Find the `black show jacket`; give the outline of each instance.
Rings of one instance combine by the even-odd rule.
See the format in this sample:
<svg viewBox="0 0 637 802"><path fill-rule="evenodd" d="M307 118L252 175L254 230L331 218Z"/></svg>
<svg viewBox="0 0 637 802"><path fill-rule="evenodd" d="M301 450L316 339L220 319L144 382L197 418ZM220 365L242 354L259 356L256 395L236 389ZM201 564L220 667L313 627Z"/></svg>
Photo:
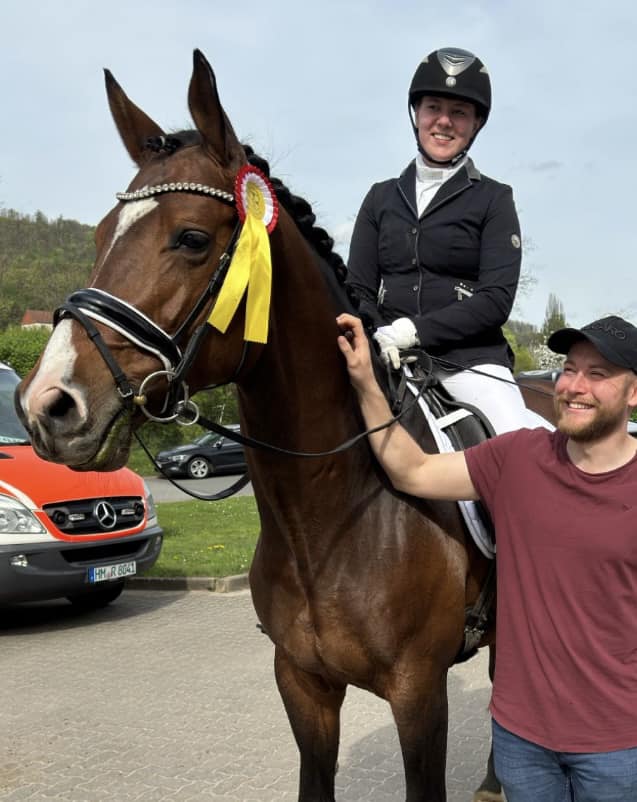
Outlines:
<svg viewBox="0 0 637 802"><path fill-rule="evenodd" d="M350 247L347 282L360 301L359 312L370 317L376 326L386 325L399 317L409 317L416 326L421 346L429 353L464 367L485 363L512 366L512 354L500 328L508 318L513 304L521 266L521 236L511 188L479 173L469 158L464 166L441 186L420 218L417 213L415 162L411 162L401 176L373 185L364 200L356 220Z"/></svg>

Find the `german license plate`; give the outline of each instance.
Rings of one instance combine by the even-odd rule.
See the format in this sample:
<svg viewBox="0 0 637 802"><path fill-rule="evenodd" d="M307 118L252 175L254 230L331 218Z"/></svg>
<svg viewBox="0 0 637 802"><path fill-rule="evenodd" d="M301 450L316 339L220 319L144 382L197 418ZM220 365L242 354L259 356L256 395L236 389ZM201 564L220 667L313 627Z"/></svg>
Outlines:
<svg viewBox="0 0 637 802"><path fill-rule="evenodd" d="M136 561L130 561L123 563L101 566L90 567L88 570L88 577L89 583L94 583L122 578L136 574Z"/></svg>

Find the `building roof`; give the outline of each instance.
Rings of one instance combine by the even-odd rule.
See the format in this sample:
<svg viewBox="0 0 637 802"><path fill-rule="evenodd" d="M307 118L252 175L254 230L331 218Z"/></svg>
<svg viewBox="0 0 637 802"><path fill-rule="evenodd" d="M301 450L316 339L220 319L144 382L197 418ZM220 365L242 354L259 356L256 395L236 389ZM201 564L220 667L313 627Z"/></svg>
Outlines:
<svg viewBox="0 0 637 802"><path fill-rule="evenodd" d="M20 324L23 326L34 325L52 325L53 321L53 316L52 312L44 310L38 310L26 309Z"/></svg>

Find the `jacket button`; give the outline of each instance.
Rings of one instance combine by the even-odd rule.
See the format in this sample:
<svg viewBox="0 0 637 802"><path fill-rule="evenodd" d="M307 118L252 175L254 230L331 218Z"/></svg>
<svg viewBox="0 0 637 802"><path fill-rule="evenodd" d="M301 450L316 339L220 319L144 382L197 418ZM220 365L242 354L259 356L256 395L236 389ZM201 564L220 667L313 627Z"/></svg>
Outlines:
<svg viewBox="0 0 637 802"><path fill-rule="evenodd" d="M418 259L414 258L413 257L411 261L412 265L416 265L417 264L417 260Z"/></svg>
<svg viewBox="0 0 637 802"><path fill-rule="evenodd" d="M414 228L411 229L411 233L415 235L416 234L417 234L418 229L414 227Z"/></svg>
<svg viewBox="0 0 637 802"><path fill-rule="evenodd" d="M418 285L414 285L412 288L415 293L418 289Z"/></svg>

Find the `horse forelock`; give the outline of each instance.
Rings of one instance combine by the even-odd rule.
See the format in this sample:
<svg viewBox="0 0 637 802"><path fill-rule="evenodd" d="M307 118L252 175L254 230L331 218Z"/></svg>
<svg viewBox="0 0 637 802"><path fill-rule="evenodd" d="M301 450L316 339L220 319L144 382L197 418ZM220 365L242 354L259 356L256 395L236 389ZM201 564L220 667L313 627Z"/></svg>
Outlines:
<svg viewBox="0 0 637 802"><path fill-rule="evenodd" d="M146 140L145 149L160 154L167 156L171 155L181 148L191 146L202 144L202 138L198 131L194 130L182 130L163 136L150 137Z"/></svg>

